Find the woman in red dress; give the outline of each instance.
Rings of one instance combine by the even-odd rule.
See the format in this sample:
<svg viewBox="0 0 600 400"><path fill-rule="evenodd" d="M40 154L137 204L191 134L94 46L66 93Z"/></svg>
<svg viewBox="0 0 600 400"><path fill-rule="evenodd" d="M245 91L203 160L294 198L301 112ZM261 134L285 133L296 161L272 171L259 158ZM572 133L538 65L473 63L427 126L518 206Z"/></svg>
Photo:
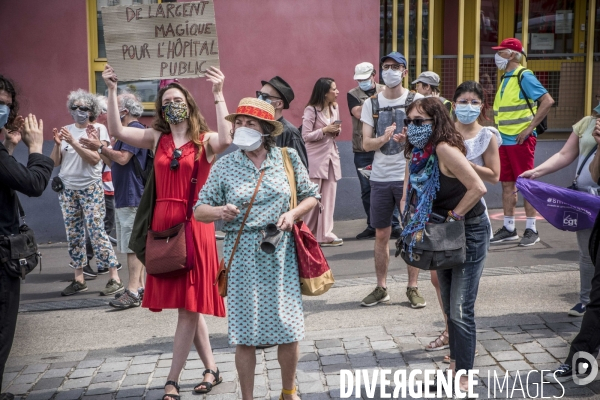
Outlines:
<svg viewBox="0 0 600 400"><path fill-rule="evenodd" d="M122 127L117 104L117 77L113 69L107 64L102 76L108 88L108 121L110 134L117 139L136 147L156 150L154 165L157 198L152 221L152 230L158 231L165 230L183 222L186 217L187 201L195 162L199 163L196 188L193 204L197 201L197 196L208 176L215 155L225 151L231 142L231 124L224 119L228 113L222 92L224 76L217 68L211 68L206 74L207 78L213 85L212 89L215 100L219 133L210 131L193 98L187 89L175 82L159 90L156 102L156 116L152 127L144 130ZM176 400L180 399L178 381L193 342L202 361L206 368L203 381L193 389L198 393L207 393L222 380L212 354L208 331L203 314L225 317L224 303L213 283L218 269L218 256L213 224L203 224L192 219L192 228L195 251L195 268L190 272L179 277L164 278L148 275L142 306L156 312L166 309L178 309L178 321L174 339L173 359L162 400Z"/></svg>

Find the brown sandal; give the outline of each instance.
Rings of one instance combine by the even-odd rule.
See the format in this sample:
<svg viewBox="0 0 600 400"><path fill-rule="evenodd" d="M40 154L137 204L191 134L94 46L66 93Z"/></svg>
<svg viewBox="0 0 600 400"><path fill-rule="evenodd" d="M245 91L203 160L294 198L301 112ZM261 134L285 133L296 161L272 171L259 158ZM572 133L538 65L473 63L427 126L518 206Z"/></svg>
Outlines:
<svg viewBox="0 0 600 400"><path fill-rule="evenodd" d="M442 361L442 362L446 364L450 364L451 362L450 355L448 354L449 355L445 355ZM475 352L475 356L476 358L479 354L477 348Z"/></svg>
<svg viewBox="0 0 600 400"><path fill-rule="evenodd" d="M425 348L426 351L433 351L442 350L448 348L449 348L449 339L447 331L444 331L440 336L433 341L428 344Z"/></svg>

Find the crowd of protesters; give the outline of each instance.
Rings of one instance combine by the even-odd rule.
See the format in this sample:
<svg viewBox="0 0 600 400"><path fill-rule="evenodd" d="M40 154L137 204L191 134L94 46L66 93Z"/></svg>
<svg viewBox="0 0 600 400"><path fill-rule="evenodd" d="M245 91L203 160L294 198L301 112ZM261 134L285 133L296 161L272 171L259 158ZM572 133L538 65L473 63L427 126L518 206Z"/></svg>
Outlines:
<svg viewBox="0 0 600 400"><path fill-rule="evenodd" d="M224 380L213 356L204 314L228 318L229 343L236 346L236 363L243 399L253 399L255 348L277 346L283 388L280 399L297 399L295 383L299 341L304 339L304 317L292 225L302 216L321 247L342 246L344 241L333 232L337 182L341 179L341 160L336 141L343 127L335 79L324 77L317 80L304 110L300 129L282 116L295 97L291 86L279 75L263 82L255 97L241 99L235 112L230 113L223 97L224 73L213 67L205 75L212 85L218 129L211 131L191 93L179 81L161 84L155 103L157 112L150 128L139 123L144 108L134 93L117 93L118 76L108 64L102 76L109 91L106 98L79 89L68 94L66 106L73 123L53 129L54 146L49 157L42 155L43 122L32 115L20 117L17 93L10 81L0 75L0 127L5 140L0 146L0 207L11 211L0 215L0 236L19 233L19 206L16 192L39 197L47 185L53 168L61 167L52 184L61 206L74 278L61 294L65 297L89 290L85 281L107 273L110 277L100 295L113 296L110 306L125 309L142 306L154 312L178 309L172 364L166 380L164 400L180 399L179 377L193 343L206 369L194 392L207 393ZM496 46L496 64L503 73L493 104L488 88L473 80L458 85L451 100L440 97L440 77L432 71L422 72L414 82L414 92L401 85L409 70L404 55L394 51L379 60L383 84L377 83L375 66L367 61L357 64L353 76L358 86L347 92L354 158L367 225L355 239L374 239L375 289L359 303L367 308L391 300L387 285L390 238L402 240L415 264L412 252L429 223L464 223L466 260L457 266L430 272L445 322L445 330L424 348L429 351L450 349L444 359L452 371L473 369L476 352L475 306L479 283L490 244L518 240L521 247L539 243L535 209L525 200L526 226L521 238L515 226L516 178L534 179L562 169L579 157L579 189L589 191L598 189L600 127L593 115L578 122L562 150L534 169L533 164L538 127L555 101L531 72L520 65L525 52L519 40L511 38ZM568 314L585 317L581 333L566 361L553 376L566 380L574 367L573 352L598 350L599 267L587 244L598 240L597 228L577 232L581 275L580 301ZM136 242L145 242L147 233L163 231L184 224L188 246L189 273L173 275L145 273L144 259L135 248ZM9 353L15 329L19 300L19 280L0 269L2 296L0 303L0 378ZM214 283L219 267L214 221L223 221L225 259L230 261L227 307ZM492 232L485 199L486 185L502 184L504 223L496 232ZM408 284L405 292L413 309L427 306L418 288L419 269L407 261ZM283 234L273 255L256 249L265 226L274 220ZM17 163L11 154L20 140L29 148L28 166ZM122 283L113 243L126 257L130 280ZM290 159L296 182L295 192L290 188L286 174L285 157ZM141 214L147 216L144 237L139 237ZM232 143L238 149L218 158ZM486 115L493 109L495 129ZM95 257L96 271L88 262ZM468 386L465 376L460 388Z"/></svg>

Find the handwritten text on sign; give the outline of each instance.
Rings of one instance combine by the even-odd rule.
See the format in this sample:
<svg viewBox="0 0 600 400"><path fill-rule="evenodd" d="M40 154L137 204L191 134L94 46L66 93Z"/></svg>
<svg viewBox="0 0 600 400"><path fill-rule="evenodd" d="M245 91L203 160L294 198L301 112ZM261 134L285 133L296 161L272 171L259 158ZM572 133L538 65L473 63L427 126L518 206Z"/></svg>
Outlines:
<svg viewBox="0 0 600 400"><path fill-rule="evenodd" d="M161 79L172 78L191 78L203 75L210 66L219 66L217 35L213 0L195 2L155 4L137 4L130 6L102 7L102 16L104 28L104 36L108 61L115 70L120 81Z"/></svg>

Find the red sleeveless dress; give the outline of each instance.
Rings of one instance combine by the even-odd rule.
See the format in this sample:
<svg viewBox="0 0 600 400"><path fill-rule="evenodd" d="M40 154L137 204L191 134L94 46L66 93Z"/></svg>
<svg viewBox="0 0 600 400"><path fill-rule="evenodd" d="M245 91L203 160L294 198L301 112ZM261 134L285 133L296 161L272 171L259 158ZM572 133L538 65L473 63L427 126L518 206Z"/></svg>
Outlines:
<svg viewBox="0 0 600 400"><path fill-rule="evenodd" d="M195 268L187 274L170 278L163 278L147 275L145 291L142 306L156 312L166 309L174 309L183 308L189 311L221 317L226 316L223 298L218 293L217 287L213 285L219 265L217 248L213 223L208 224L195 221L192 215L192 227L195 257ZM154 164L157 200L154 211L151 229L157 231L165 230L185 221L187 201L189 194L189 187L195 161L196 145L190 141L181 147L182 155L179 159L179 169L172 171L170 166L175 145L171 134L164 134L161 139L155 155ZM211 166L206 157L206 153L202 149L198 174L194 204L197 200L198 194L207 180Z"/></svg>

